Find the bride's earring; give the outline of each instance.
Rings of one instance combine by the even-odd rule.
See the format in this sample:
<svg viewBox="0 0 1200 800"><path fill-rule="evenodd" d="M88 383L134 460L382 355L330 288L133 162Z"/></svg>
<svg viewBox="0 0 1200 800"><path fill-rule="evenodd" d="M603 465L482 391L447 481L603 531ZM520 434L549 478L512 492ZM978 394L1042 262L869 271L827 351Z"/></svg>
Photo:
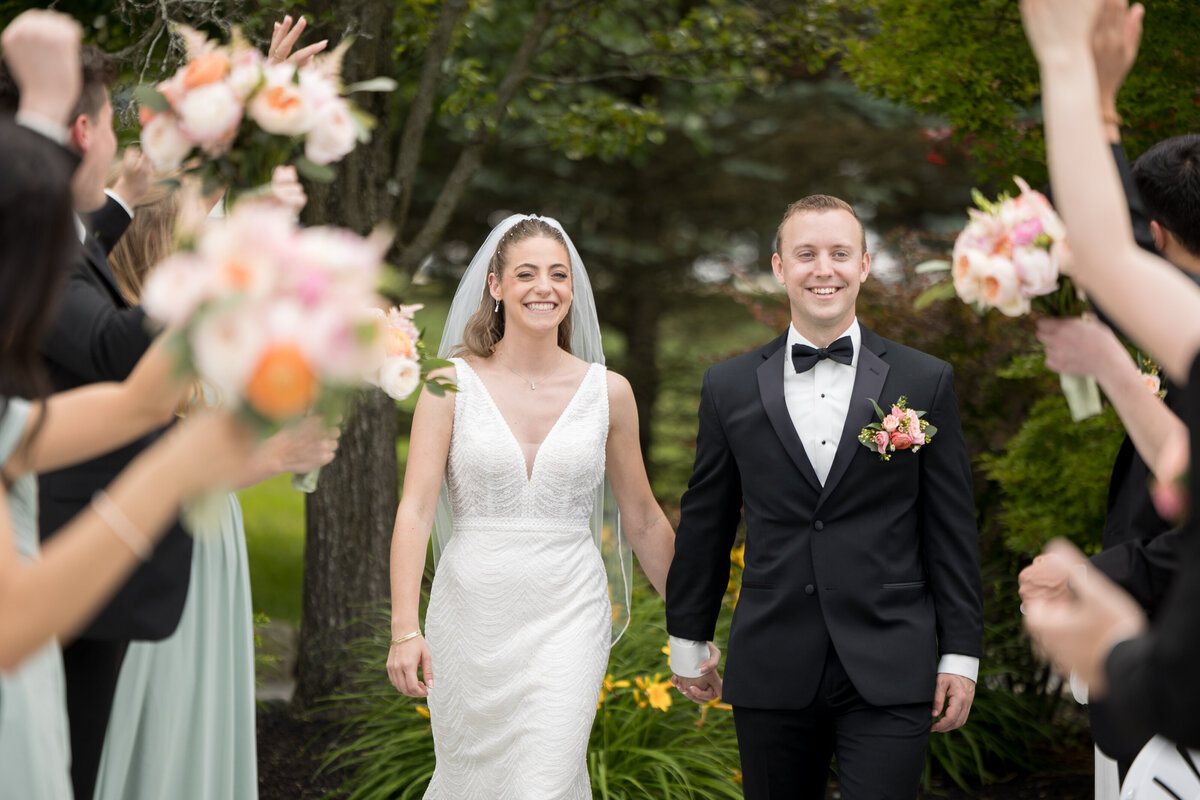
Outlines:
<svg viewBox="0 0 1200 800"><path fill-rule="evenodd" d="M500 303L499 299L496 299L494 309L494 313L498 313L500 305Z"/></svg>

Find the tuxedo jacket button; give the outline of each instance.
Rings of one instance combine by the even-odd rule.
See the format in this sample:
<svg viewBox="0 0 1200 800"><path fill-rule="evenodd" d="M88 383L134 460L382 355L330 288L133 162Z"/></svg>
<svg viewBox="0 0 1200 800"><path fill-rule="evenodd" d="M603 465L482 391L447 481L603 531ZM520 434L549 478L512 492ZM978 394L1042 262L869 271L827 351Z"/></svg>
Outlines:
<svg viewBox="0 0 1200 800"><path fill-rule="evenodd" d="M814 530L818 531L822 531L824 527L823 522L818 520L813 523Z"/></svg>
<svg viewBox="0 0 1200 800"><path fill-rule="evenodd" d="M804 587L805 594L812 596L816 591L814 585L809 584Z"/></svg>

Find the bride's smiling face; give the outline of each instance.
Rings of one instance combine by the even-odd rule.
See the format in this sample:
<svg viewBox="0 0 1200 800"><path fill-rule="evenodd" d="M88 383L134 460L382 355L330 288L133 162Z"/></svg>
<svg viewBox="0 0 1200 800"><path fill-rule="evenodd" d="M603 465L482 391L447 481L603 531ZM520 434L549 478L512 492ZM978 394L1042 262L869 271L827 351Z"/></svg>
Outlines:
<svg viewBox="0 0 1200 800"><path fill-rule="evenodd" d="M494 274L488 276L489 291L494 299L501 301L501 311L505 316L505 327L518 326L534 331L555 331L568 313L572 299L572 279L569 256L562 243L548 237L534 236L510 245L504 255L499 277Z"/></svg>

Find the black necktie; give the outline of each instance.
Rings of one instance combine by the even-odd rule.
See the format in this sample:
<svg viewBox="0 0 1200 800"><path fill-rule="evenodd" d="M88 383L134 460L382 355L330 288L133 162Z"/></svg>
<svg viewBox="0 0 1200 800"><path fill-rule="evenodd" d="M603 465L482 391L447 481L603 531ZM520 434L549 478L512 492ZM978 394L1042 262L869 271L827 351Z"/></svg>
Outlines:
<svg viewBox="0 0 1200 800"><path fill-rule="evenodd" d="M834 341L828 348L815 348L799 343L792 344L792 362L797 373L802 373L808 371L819 361L827 358L846 365L851 365L853 358L853 345L849 336L844 336Z"/></svg>

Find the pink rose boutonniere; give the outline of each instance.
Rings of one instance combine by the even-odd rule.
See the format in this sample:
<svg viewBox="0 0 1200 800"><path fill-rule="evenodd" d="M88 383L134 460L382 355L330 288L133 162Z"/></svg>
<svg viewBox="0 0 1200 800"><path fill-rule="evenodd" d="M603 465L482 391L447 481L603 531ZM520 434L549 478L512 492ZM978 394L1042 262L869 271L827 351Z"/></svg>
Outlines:
<svg viewBox="0 0 1200 800"><path fill-rule="evenodd" d="M906 397L901 396L886 414L875 400L870 399L880 420L864 427L860 432L858 439L862 445L879 454L882 461L889 461L893 452L904 450L911 450L915 452L930 442L938 429L923 418L926 412L908 408L906 404Z"/></svg>

